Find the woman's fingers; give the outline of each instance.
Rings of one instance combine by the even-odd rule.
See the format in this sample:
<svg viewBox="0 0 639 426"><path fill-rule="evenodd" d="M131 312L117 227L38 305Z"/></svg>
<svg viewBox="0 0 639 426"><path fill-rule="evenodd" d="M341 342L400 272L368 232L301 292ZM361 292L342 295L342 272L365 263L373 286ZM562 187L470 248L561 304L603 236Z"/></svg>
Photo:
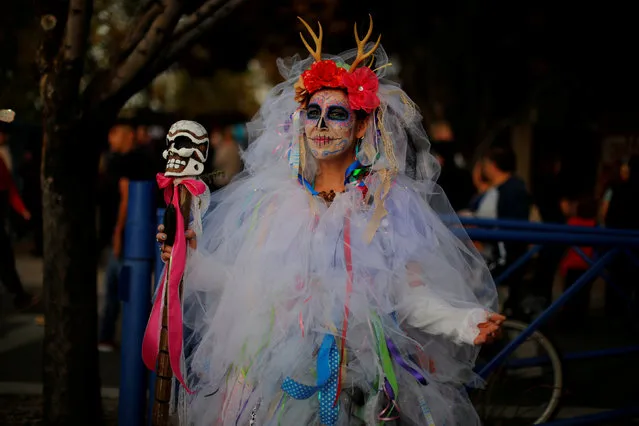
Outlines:
<svg viewBox="0 0 639 426"><path fill-rule="evenodd" d="M189 245L192 249L196 249L197 248L197 244L195 231L189 229L185 232L185 236L189 244Z"/></svg>
<svg viewBox="0 0 639 426"><path fill-rule="evenodd" d="M161 245L161 258L165 263L170 258L171 250L171 246L163 244L166 240L167 236L163 231L165 226L159 224L158 229L159 232L156 235L156 239ZM197 249L196 236L195 231L189 229L185 231L185 237L189 244L192 249Z"/></svg>
<svg viewBox="0 0 639 426"><path fill-rule="evenodd" d="M163 262L167 262L170 258L171 257L172 247L170 246L163 245L161 249L161 259Z"/></svg>

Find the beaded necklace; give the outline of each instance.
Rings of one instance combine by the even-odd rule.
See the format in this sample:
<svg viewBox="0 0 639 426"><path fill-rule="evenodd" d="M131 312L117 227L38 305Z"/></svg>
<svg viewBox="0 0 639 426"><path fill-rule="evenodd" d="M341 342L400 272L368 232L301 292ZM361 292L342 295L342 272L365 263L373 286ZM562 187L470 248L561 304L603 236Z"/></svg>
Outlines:
<svg viewBox="0 0 639 426"><path fill-rule="evenodd" d="M355 184L355 187L359 189L362 193L362 197L366 196L368 189L364 181L366 177L370 174L370 166L363 166L359 160L355 160L347 169L345 173L344 185ZM317 192L314 188L314 185L309 182L300 174L298 174L298 180L312 195L317 196L323 199L328 203L331 203L334 199L336 195L335 190Z"/></svg>

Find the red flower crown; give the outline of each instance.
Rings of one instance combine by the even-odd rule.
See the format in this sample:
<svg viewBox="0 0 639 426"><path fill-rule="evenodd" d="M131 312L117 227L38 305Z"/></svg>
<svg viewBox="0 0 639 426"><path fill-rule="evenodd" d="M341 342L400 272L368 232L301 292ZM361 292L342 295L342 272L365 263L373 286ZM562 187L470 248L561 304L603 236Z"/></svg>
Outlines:
<svg viewBox="0 0 639 426"><path fill-rule="evenodd" d="M305 108L311 95L321 89L330 88L346 89L350 106L354 110L360 110L370 113L376 109L380 103L377 93L379 86L378 76L368 67L357 68L363 61L372 55L379 45L381 38L381 34L371 50L365 53L364 48L372 32L373 27L372 16L370 20L369 30L364 38L360 41L357 30L357 25L355 24L355 37L357 45L357 56L349 67L345 64L338 64L332 60L321 60L322 27L320 23L318 36L303 19L298 17L308 30L316 45L316 50L311 49L304 36L300 33L303 42L315 60L309 69L303 72L295 84L295 100Z"/></svg>

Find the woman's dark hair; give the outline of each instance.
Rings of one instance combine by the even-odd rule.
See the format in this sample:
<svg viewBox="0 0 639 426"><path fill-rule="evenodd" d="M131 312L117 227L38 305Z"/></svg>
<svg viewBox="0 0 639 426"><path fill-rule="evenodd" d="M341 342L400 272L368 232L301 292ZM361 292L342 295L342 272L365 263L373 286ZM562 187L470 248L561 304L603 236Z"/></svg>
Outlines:
<svg viewBox="0 0 639 426"><path fill-rule="evenodd" d="M355 110L355 115L356 119L360 121L364 120L368 118L370 114L362 110Z"/></svg>
<svg viewBox="0 0 639 426"><path fill-rule="evenodd" d="M493 162L497 168L503 172L512 173L516 171L517 165L517 159L514 151L510 145L498 145L496 146L492 146L484 153L482 157Z"/></svg>

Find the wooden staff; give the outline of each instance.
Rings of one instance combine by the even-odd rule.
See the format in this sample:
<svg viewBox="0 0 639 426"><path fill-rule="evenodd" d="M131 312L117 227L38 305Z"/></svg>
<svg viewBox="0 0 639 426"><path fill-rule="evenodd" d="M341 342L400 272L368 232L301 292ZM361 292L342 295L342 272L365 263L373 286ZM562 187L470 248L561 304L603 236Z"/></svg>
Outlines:
<svg viewBox="0 0 639 426"><path fill-rule="evenodd" d="M173 385L173 375L168 348L168 315L167 308L169 291L168 291L170 263L170 258L166 265L166 274L165 281L166 290L164 293L164 304L162 312L162 323L159 348L155 387L155 396L152 411L152 426L167 426L169 423L169 407ZM184 219L185 232L188 228L191 209L192 196L188 190L182 185L178 184L179 202L180 210ZM173 245L175 239L176 217L170 213L171 209L168 205L164 218L164 230L167 235L165 242L166 245ZM180 298L182 297L183 279L180 282ZM179 365L172 368L180 368Z"/></svg>

